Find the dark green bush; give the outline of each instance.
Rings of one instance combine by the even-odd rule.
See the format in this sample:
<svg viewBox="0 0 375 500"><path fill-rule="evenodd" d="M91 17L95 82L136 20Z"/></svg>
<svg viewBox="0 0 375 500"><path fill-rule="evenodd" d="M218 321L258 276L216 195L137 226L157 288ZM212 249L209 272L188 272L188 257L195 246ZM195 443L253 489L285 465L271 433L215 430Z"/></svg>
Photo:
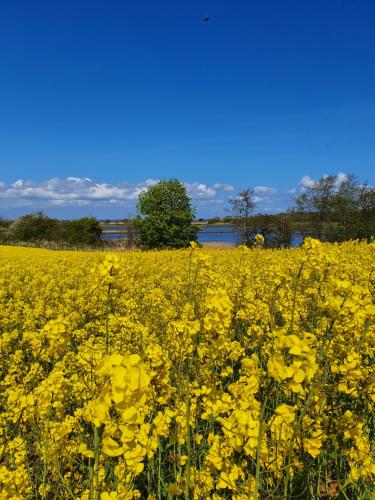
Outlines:
<svg viewBox="0 0 375 500"><path fill-rule="evenodd" d="M51 218L41 212L35 212L18 218L9 224L0 225L0 237L3 242L37 242L46 241L78 246L81 245L97 245L101 243L101 236L102 232L98 220L93 217L86 217L76 220L70 220L62 221Z"/></svg>

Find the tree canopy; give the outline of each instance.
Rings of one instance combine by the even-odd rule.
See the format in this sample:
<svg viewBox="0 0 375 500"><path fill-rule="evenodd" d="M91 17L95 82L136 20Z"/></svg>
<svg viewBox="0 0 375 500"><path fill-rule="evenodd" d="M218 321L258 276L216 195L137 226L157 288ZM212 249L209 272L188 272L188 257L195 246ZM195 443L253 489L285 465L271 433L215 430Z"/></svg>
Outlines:
<svg viewBox="0 0 375 500"><path fill-rule="evenodd" d="M0 241L19 242L36 242L45 241L73 245L100 245L102 242L101 238L102 232L100 225L97 219L93 217L85 217L74 220L58 220L50 217L41 212L36 212L22 216L3 226L3 229L0 234Z"/></svg>
<svg viewBox="0 0 375 500"><path fill-rule="evenodd" d="M295 199L295 213L305 216L304 221L309 230L310 235L326 241L342 241L352 239L369 239L375 235L375 189L365 183L361 184L352 176L339 177L330 175L322 177L307 187L303 193Z"/></svg>
<svg viewBox="0 0 375 500"><path fill-rule="evenodd" d="M150 186L147 190L139 195L137 209L140 215L135 221L138 235L137 237L141 247L146 249L163 248L183 248L189 246L190 242L197 240L197 236L198 228L193 224L195 212L191 205L191 199L187 194L185 186L175 178L168 180L163 180L154 185Z"/></svg>

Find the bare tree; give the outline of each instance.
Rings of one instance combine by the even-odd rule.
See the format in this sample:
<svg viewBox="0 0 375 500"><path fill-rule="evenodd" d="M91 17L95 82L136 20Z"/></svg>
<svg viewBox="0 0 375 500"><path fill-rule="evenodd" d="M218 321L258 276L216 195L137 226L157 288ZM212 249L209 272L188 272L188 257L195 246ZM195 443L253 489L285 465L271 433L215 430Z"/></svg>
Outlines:
<svg viewBox="0 0 375 500"><path fill-rule="evenodd" d="M248 187L247 189L240 191L237 197L229 200L230 206L229 210L241 221L242 229L242 243L250 247L251 243L251 234L252 230L250 220L251 222L250 216L255 206L255 202L253 197L254 191Z"/></svg>

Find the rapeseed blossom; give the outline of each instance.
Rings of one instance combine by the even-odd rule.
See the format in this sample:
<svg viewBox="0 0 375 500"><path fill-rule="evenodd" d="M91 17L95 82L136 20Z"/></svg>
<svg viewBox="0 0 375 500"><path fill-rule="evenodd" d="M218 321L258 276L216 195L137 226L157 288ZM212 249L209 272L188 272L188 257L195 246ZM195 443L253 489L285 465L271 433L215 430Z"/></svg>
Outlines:
<svg viewBox="0 0 375 500"><path fill-rule="evenodd" d="M0 246L0 499L71 498L86 500L179 498L208 499L310 498L336 496L344 498L369 498L375 481L374 440L375 367L375 243L324 244L309 237L301 248L290 250L266 250L259 234L254 249L201 250L196 244L179 251L109 253L54 251Z"/></svg>

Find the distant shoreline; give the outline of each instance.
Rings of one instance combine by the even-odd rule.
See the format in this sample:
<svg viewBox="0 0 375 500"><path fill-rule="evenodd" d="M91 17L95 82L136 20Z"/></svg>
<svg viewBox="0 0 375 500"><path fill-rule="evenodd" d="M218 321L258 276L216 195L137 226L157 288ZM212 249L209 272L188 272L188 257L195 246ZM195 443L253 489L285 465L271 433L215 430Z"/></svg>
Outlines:
<svg viewBox="0 0 375 500"><path fill-rule="evenodd" d="M226 242L216 241L214 242L209 242L201 243L204 248L212 248L219 249L232 248L236 246L236 244L231 242Z"/></svg>
<svg viewBox="0 0 375 500"><path fill-rule="evenodd" d="M194 222L194 225L201 227L215 227L219 226L234 227L239 227L235 225L233 225L235 224L222 222L207 224L209 223L199 222ZM105 223L99 222L100 227L105 228L117 227L121 226L125 228L129 225L127 222L118 222L120 223L113 222L109 223Z"/></svg>

